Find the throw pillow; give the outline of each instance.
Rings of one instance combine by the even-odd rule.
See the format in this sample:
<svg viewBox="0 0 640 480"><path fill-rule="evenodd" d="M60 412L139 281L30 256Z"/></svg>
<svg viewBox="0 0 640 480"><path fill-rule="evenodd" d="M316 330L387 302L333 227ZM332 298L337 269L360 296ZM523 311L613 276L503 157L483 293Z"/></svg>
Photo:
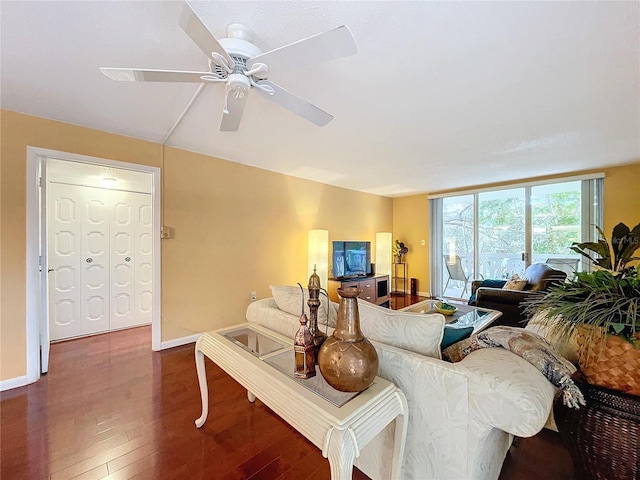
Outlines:
<svg viewBox="0 0 640 480"><path fill-rule="evenodd" d="M504 285L502 288L506 290L518 290L520 291L524 290L527 284L527 279L520 278L518 274L514 274Z"/></svg>
<svg viewBox="0 0 640 480"><path fill-rule="evenodd" d="M474 328L473 326L461 327L455 327L455 324L451 325L445 325L443 338L441 344L441 350L444 350L453 344L464 339L468 338L472 333Z"/></svg>
<svg viewBox="0 0 640 480"><path fill-rule="evenodd" d="M361 329L365 337L372 340L426 356L441 359L440 345L442 340L444 326L444 316L438 313L425 314L406 312L395 312L387 308L381 307L358 298L358 305Z"/></svg>
<svg viewBox="0 0 640 480"><path fill-rule="evenodd" d="M478 288L482 287L497 288L501 288L505 285L506 281L505 280L491 279L482 280L482 282ZM468 305L472 306L476 306L476 293L474 293L469 297Z"/></svg>
<svg viewBox="0 0 640 480"><path fill-rule="evenodd" d="M286 312L299 317L301 313L302 302L304 302L304 311L309 318L310 316L310 310L308 306L309 293L307 289L303 289L304 295L303 299L301 295L301 290L299 286L274 286L270 286L273 297L279 309ZM318 322L322 324L327 324L332 327L335 327L337 316L337 307L330 302L325 295L321 293L320 298L321 302L318 311Z"/></svg>

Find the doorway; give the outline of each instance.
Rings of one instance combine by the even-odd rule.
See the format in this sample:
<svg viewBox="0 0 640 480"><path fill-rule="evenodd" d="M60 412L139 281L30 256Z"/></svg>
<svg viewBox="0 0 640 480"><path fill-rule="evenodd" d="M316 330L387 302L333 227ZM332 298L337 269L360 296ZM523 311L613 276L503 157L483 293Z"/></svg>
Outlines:
<svg viewBox="0 0 640 480"><path fill-rule="evenodd" d="M152 350L161 350L160 272L160 168L31 147L27 149L27 300L26 334L27 338L27 384L36 381L48 368L48 353L51 336L49 316L58 315L58 325L69 326L66 334L55 333L53 338L65 338L152 323ZM72 295L73 300L49 298L50 282L61 286L59 293ZM57 210L49 219L53 230L58 222L57 237L47 238L47 213L52 207ZM68 263L59 273L55 271L61 257ZM138 216L138 228L131 221L134 214ZM85 208L73 208L74 203ZM85 281L80 280L84 270Z"/></svg>
<svg viewBox="0 0 640 480"><path fill-rule="evenodd" d="M46 204L45 222L41 234L46 237L46 256L43 261L47 268L48 298L43 296L49 319L50 341L73 338L142 325L151 324L152 302L152 207L151 202L152 174L123 169L45 158L45 168L41 168L41 184L46 182L46 198L41 204Z"/></svg>

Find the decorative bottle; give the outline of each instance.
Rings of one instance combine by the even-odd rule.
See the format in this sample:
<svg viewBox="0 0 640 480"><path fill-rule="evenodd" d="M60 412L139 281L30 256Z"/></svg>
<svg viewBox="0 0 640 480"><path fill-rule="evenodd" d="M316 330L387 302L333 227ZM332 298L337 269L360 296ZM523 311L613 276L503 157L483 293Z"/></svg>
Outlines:
<svg viewBox="0 0 640 480"><path fill-rule="evenodd" d="M364 390L370 386L376 376L378 368L378 356L374 347L363 335L360 329L360 324L357 297L362 291L356 287L338 288L338 293L341 297L339 307L336 327L333 334L325 340L319 351L318 362L321 374L332 387L342 392L358 392Z"/></svg>

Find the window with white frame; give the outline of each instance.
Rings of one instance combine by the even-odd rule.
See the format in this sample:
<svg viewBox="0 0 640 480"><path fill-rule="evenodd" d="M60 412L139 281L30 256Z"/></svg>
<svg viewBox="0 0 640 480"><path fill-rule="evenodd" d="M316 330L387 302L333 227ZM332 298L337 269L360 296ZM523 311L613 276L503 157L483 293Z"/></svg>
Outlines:
<svg viewBox="0 0 640 480"><path fill-rule="evenodd" d="M583 258L569 248L573 242L593 241L597 238L596 226L602 227L602 174L589 175L536 183L516 184L501 188L476 190L430 196L431 240L431 290L437 295L455 298L468 298L470 294L470 282L475 279L508 279L514 274L522 274L531 263L547 263L571 276L577 271L586 269L590 266L583 263Z"/></svg>

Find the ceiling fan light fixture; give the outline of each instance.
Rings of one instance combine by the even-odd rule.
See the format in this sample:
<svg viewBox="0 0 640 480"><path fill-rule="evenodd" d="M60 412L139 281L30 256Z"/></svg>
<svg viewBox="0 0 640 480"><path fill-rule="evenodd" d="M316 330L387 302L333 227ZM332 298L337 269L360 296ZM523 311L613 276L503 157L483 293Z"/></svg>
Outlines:
<svg viewBox="0 0 640 480"><path fill-rule="evenodd" d="M232 74L228 76L227 84L230 90L237 92L247 92L251 85L250 79L246 76L242 74Z"/></svg>

